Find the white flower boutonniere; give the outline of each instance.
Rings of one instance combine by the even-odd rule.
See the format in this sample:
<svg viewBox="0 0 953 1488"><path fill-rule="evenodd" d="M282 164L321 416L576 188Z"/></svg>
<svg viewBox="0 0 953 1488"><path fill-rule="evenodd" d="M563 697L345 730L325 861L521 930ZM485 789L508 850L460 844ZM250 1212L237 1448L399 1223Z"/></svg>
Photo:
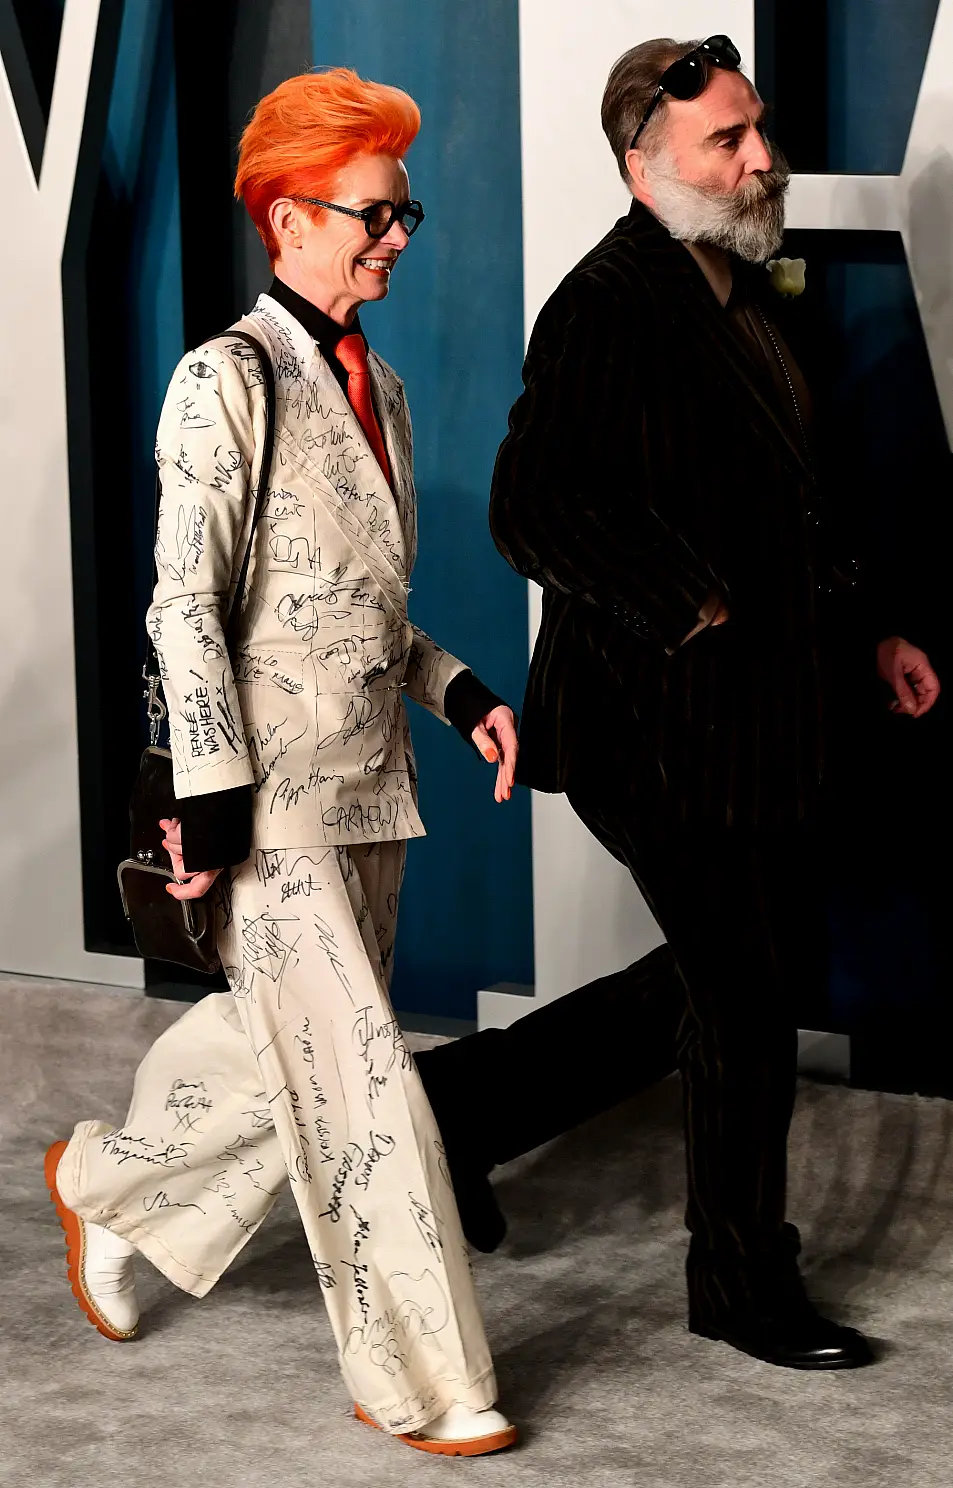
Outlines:
<svg viewBox="0 0 953 1488"><path fill-rule="evenodd" d="M766 266L771 278L772 288L781 295L792 298L800 295L805 288L806 261L802 258L791 259L781 258L767 262Z"/></svg>

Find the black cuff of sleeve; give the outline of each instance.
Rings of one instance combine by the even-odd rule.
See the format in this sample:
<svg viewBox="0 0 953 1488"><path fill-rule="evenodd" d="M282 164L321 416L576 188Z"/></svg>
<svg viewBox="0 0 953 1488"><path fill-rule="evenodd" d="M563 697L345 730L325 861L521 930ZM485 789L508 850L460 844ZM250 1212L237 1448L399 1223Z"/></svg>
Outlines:
<svg viewBox="0 0 953 1488"><path fill-rule="evenodd" d="M863 634L876 645L889 638L899 636L911 641L908 631L912 616L908 605L901 620L902 605L897 605L895 596L881 591L861 588L858 594L850 596L855 600L856 625Z"/></svg>
<svg viewBox="0 0 953 1488"><path fill-rule="evenodd" d="M183 864L186 872L199 872L230 867L245 861L249 855L251 847L251 786L245 785L228 790L176 800L175 811L181 822Z"/></svg>
<svg viewBox="0 0 953 1488"><path fill-rule="evenodd" d="M916 618L908 608L902 613L888 604L877 603L869 608L867 618L867 629L876 644L893 637L900 637L914 645L919 644L915 637L923 628L917 624Z"/></svg>
<svg viewBox="0 0 953 1488"><path fill-rule="evenodd" d="M456 675L447 686L444 698L443 711L448 720L467 742L472 742L472 731L492 709L502 705L503 701L487 687L469 669Z"/></svg>

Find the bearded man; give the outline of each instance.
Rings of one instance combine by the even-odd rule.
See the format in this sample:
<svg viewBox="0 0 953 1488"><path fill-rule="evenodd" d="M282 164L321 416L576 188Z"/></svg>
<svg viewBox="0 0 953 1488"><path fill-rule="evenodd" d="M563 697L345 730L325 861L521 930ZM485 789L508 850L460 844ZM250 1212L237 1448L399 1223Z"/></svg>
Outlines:
<svg viewBox="0 0 953 1488"><path fill-rule="evenodd" d="M602 105L602 123L633 201L630 211L563 281L539 314L494 478L490 521L497 545L514 568L543 587L543 618L528 682L517 780L538 790L564 792L587 827L631 872L669 942L635 966L533 1013L505 1032L480 1035L422 1057L421 1072L447 1143L468 1233L493 1231L486 1169L667 1073L677 1060L683 1079L687 1149L689 1328L776 1364L802 1368L856 1368L872 1358L861 1334L822 1318L806 1297L798 1269L799 1233L785 1221L786 1147L796 1082L796 994L812 974L817 873L812 854L825 770L824 703L830 669L828 597L838 584L821 513L809 390L770 313L773 291L763 265L780 247L788 170L765 136L764 107L728 37L699 43L656 40L634 47L612 69ZM880 641L878 659L903 711L918 716L931 707L939 686L925 655L896 636ZM459 1113L492 1080L495 1132L478 1152ZM598 1029L596 1047L584 1053L585 1028Z"/></svg>

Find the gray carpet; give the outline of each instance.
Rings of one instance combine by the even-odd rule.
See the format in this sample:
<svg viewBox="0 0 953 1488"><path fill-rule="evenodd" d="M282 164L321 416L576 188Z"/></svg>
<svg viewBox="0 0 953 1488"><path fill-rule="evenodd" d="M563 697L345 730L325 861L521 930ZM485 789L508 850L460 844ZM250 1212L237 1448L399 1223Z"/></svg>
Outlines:
<svg viewBox="0 0 953 1488"><path fill-rule="evenodd" d="M179 1293L142 1262L143 1334L133 1345L108 1344L82 1319L65 1283L62 1239L42 1183L42 1152L80 1116L122 1117L136 1059L182 1007L104 991L0 978L0 1355L0 1483L9 1488L390 1488L464 1481L515 1488L623 1488L862 1488L950 1486L953 1390L953 1107L943 1102L803 1085L792 1142L792 1209L805 1237L805 1268L816 1296L883 1343L880 1363L864 1372L810 1376L773 1369L686 1334L681 1273L686 1242L680 1225L683 1185L678 1089L674 1081L501 1172L499 1186L512 1234L501 1253L474 1262L505 1408L524 1430L522 1446L500 1457L469 1461L425 1458L352 1421L309 1258L291 1205L284 1201L221 1284L201 1303Z"/></svg>

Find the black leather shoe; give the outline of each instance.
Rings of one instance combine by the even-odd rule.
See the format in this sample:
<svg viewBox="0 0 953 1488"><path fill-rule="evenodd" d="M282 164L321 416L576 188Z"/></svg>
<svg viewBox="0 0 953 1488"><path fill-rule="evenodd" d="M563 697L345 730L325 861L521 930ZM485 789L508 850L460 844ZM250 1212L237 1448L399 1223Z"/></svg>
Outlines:
<svg viewBox="0 0 953 1488"><path fill-rule="evenodd" d="M497 1202L488 1177L478 1166L471 1166L457 1156L454 1160L447 1149L448 1163L463 1231L470 1244L483 1253L492 1253L502 1242L507 1232L507 1222Z"/></svg>
<svg viewBox="0 0 953 1488"><path fill-rule="evenodd" d="M507 1224L496 1200L488 1175L495 1164L479 1147L473 1136L473 1105L465 1103L466 1084L454 1061L448 1061L446 1053L460 1045L419 1052L414 1059L440 1131L463 1230L467 1240L475 1249L489 1254L500 1245L506 1234Z"/></svg>
<svg viewBox="0 0 953 1488"><path fill-rule="evenodd" d="M859 1368L875 1361L867 1340L856 1330L836 1324L820 1315L807 1295L797 1259L801 1249L800 1236L794 1224L783 1224L770 1244L746 1258L730 1253L705 1252L693 1236L686 1267L689 1296L689 1330L697 1335L725 1342L744 1353L777 1366L809 1370Z"/></svg>
<svg viewBox="0 0 953 1488"><path fill-rule="evenodd" d="M793 1311L783 1311L776 1316L730 1313L710 1322L690 1314L689 1330L700 1336L725 1342L740 1351L771 1364L801 1370L825 1370L863 1367L873 1362L874 1355L866 1339L854 1329L838 1325L823 1317L808 1304Z"/></svg>

